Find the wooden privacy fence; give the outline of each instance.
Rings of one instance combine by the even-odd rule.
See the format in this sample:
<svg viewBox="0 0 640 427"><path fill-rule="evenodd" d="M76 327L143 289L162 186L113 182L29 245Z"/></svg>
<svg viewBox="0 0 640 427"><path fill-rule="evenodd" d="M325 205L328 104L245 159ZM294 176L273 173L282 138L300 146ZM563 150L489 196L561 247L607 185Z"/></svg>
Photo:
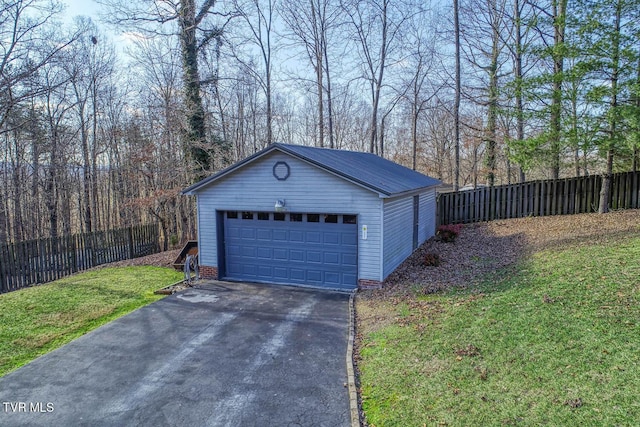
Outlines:
<svg viewBox="0 0 640 427"><path fill-rule="evenodd" d="M152 224L100 232L65 236L54 239L41 239L8 244L0 244L0 294L36 284L46 283L74 273L102 264L134 258L159 252L159 232L157 224Z"/></svg>
<svg viewBox="0 0 640 427"><path fill-rule="evenodd" d="M438 212L438 224L466 223L533 216L563 215L593 212L597 212L603 178L599 175L552 180L543 180L490 187L483 187L473 190L439 194L437 206ZM625 209L640 208L640 171L613 174L611 182L609 205L610 209Z"/></svg>

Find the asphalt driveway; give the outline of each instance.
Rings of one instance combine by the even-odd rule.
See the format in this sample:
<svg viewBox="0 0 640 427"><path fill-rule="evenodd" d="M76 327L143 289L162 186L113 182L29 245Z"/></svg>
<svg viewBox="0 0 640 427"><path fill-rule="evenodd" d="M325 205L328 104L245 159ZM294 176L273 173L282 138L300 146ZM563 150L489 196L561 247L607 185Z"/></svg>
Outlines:
<svg viewBox="0 0 640 427"><path fill-rule="evenodd" d="M278 286L212 282L168 297L114 321L40 358L0 379L0 425L61 426L345 426L350 425L345 355L348 336L348 295Z"/></svg>

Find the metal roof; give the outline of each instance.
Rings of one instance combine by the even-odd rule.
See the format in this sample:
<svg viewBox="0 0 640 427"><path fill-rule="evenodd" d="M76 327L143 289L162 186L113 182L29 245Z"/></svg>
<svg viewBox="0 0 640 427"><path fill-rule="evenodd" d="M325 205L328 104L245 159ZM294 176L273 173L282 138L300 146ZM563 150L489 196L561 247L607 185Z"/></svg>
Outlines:
<svg viewBox="0 0 640 427"><path fill-rule="evenodd" d="M193 194L208 184L213 182L272 151L277 150L308 162L387 197L439 185L440 181L378 156L370 153L312 147L297 145L275 143L251 156L183 190L183 194Z"/></svg>

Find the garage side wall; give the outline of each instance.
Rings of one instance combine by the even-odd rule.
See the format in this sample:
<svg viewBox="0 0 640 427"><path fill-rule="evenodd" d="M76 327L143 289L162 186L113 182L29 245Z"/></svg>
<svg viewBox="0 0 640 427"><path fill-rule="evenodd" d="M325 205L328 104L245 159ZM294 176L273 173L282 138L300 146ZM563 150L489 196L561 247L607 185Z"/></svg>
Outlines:
<svg viewBox="0 0 640 427"><path fill-rule="evenodd" d="M381 281L381 208L382 202L378 194L343 179L308 163L280 152L272 152L204 188L197 192L198 206L199 262L205 269L218 270L217 222L217 211L252 211L273 212L276 200L284 199L286 212L303 213L325 213L354 214L358 215L358 278L362 280ZM273 168L276 162L286 162L290 169L290 176L285 180L279 180L274 177ZM361 231L362 225L367 225L367 239L363 240Z"/></svg>
<svg viewBox="0 0 640 427"><path fill-rule="evenodd" d="M413 196L384 200L384 220L383 277L385 278L395 270L413 251L413 236L414 214ZM434 235L435 231L435 188L419 195L418 222L418 246Z"/></svg>
<svg viewBox="0 0 640 427"><path fill-rule="evenodd" d="M407 257L413 252L413 196L399 198L385 200L384 205L384 223L383 228L384 232L383 263L383 277L385 278Z"/></svg>
<svg viewBox="0 0 640 427"><path fill-rule="evenodd" d="M436 192L434 188L420 195L419 204L419 214L420 218L419 227L419 239L418 246L427 240L435 235L436 227Z"/></svg>

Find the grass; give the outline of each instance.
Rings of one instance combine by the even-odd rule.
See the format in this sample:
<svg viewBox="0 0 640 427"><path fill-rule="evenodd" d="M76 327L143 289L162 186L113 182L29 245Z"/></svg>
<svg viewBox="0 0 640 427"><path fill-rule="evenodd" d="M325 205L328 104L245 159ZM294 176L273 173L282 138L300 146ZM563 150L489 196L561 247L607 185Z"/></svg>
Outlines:
<svg viewBox="0 0 640 427"><path fill-rule="evenodd" d="M59 347L88 332L112 320L161 298L152 292L182 279L182 274L171 269L154 267L126 267L124 268L109 268L83 273L46 284L0 295L0 376L18 368L39 356Z"/></svg>
<svg viewBox="0 0 640 427"><path fill-rule="evenodd" d="M640 415L640 260L640 238L636 235L621 241L610 241L600 245L583 245L539 252L516 268L498 272L476 289L421 297L400 304L358 301L361 316L386 320L364 326L359 365L363 405L367 420L373 427L438 425L457 426L484 425L563 426L584 425L637 425Z"/></svg>

